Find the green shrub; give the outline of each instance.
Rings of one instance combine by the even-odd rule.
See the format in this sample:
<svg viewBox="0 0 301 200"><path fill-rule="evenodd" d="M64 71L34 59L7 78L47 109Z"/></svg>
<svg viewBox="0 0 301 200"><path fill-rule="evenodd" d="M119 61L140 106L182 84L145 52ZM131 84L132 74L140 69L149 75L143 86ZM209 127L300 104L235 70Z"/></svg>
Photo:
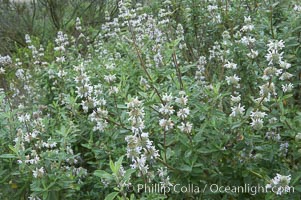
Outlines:
<svg viewBox="0 0 301 200"><path fill-rule="evenodd" d="M301 123L300 100L300 5L294 2L250 1L158 1L141 2L148 6L130 1L119 2L118 16L107 18L100 30L82 25L80 19L76 18L73 35L59 31L55 39L44 47L39 37L25 36L26 48L19 48L12 58L1 56L1 73L0 154L0 198L6 199L298 199L301 186L300 181Z"/></svg>

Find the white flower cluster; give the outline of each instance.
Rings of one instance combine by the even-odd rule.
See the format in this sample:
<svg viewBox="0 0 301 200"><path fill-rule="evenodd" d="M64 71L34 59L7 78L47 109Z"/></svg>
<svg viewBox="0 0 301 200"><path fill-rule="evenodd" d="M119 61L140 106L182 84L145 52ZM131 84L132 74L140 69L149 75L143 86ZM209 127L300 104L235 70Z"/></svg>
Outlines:
<svg viewBox="0 0 301 200"><path fill-rule="evenodd" d="M145 175L149 173L148 171L149 167L147 161L150 163L158 157L159 157L158 151L153 144L153 142L149 138L149 133L143 131L144 127L144 115L145 115L142 101L139 100L137 96L127 103L127 107L129 110L128 115L129 113L129 119L128 119L131 123L131 128L133 135L126 136L125 141L126 139L127 145L127 156L133 163L131 167L139 170L139 175Z"/></svg>
<svg viewBox="0 0 301 200"><path fill-rule="evenodd" d="M267 83L261 86L260 87L260 96L262 96L256 100L260 102L264 100L266 102L270 101L271 94L272 95L277 96L275 85L272 81L274 77L279 77L277 78L281 81L289 81L292 77L293 75L286 71L291 67L291 64L283 60L283 52L281 51L285 46L283 41L281 39L280 41L276 40L270 40L268 44L267 43L268 49L268 54L267 52L266 58L268 62L268 67L264 70L264 74L262 78L264 80L268 81ZM293 84L292 83L288 83L286 84L282 84L282 88L283 92L291 92L293 88Z"/></svg>
<svg viewBox="0 0 301 200"><path fill-rule="evenodd" d="M207 63L206 58L207 57L201 56L200 57L197 63L197 69L195 73L195 78L200 85L205 85L206 83L206 79L205 72L206 68L205 67Z"/></svg>
<svg viewBox="0 0 301 200"><path fill-rule="evenodd" d="M218 2L211 1L213 4L209 4L207 7L207 9L209 13L210 20L214 23L217 23L215 24L221 23L221 16L219 12L219 9L217 4L215 4L213 3L217 3Z"/></svg>
<svg viewBox="0 0 301 200"><path fill-rule="evenodd" d="M243 27L242 27L240 31L243 32L251 32L254 28L254 24L253 26L251 18L249 15L248 17L244 16L244 23L245 23Z"/></svg>
<svg viewBox="0 0 301 200"><path fill-rule="evenodd" d="M0 74L4 74L5 73L5 69L4 67L12 63L11 57L9 55L3 56L0 55Z"/></svg>
<svg viewBox="0 0 301 200"><path fill-rule="evenodd" d="M186 42L185 44L184 31L183 26L180 24L177 25L176 33L177 37L180 41L179 42L179 48L180 50L185 49L187 49Z"/></svg>
<svg viewBox="0 0 301 200"><path fill-rule="evenodd" d="M269 66L273 66L281 63L283 58L283 52L280 51L285 47L284 42L285 41L279 40L281 41L275 40L270 40L268 44L267 43L268 49L268 54L265 56L268 62L269 62L268 64Z"/></svg>
<svg viewBox="0 0 301 200"><path fill-rule="evenodd" d="M231 107L231 111L232 111L230 115L230 117L235 117L242 116L244 114L245 110L244 106L241 106L241 103L240 103L236 105ZM231 100L236 99L234 100L239 99L240 99L240 95L236 97L232 96ZM234 102L236 101L231 101Z"/></svg>
<svg viewBox="0 0 301 200"><path fill-rule="evenodd" d="M281 137L280 134L277 134L273 131L268 131L270 132L266 132L265 138L269 139L270 140L276 141L280 141Z"/></svg>
<svg viewBox="0 0 301 200"><path fill-rule="evenodd" d="M220 44L218 42L214 42L214 44L209 50L210 55L209 56L209 60L215 59L219 59L220 61L224 61L224 54L228 52L223 51Z"/></svg>
<svg viewBox="0 0 301 200"><path fill-rule="evenodd" d="M172 4L171 6L171 1L167 0L163 1L163 3L164 7L160 9L158 15L160 20L159 20L158 24L161 25L165 25L169 24L170 20L170 18L169 16L173 15L172 14L171 8Z"/></svg>
<svg viewBox="0 0 301 200"><path fill-rule="evenodd" d="M75 28L77 31L81 31L82 29L81 22L79 17L76 18Z"/></svg>
<svg viewBox="0 0 301 200"><path fill-rule="evenodd" d="M7 65L12 64L12 61L10 56L9 55L3 56L0 55L0 65L3 66Z"/></svg>
<svg viewBox="0 0 301 200"><path fill-rule="evenodd" d="M135 135L141 133L144 128L144 115L145 115L143 106L142 101L139 100L137 96L136 98L131 99L129 103L127 103L127 107L130 111L128 112L129 116L129 119L128 119L131 123L131 127L132 131Z"/></svg>
<svg viewBox="0 0 301 200"><path fill-rule="evenodd" d="M116 79L116 74L112 74L114 73L112 72L115 68L115 64L109 64L105 66L108 71L111 71L110 74L106 75L104 75L104 80L108 83L110 87L109 88L109 95L117 94L119 91L118 87L113 84L115 83L117 78Z"/></svg>
<svg viewBox="0 0 301 200"><path fill-rule="evenodd" d="M42 118L40 117L41 113L40 111L37 111L32 114L32 116L28 113L18 115L18 120L22 126L17 131L17 136L14 140L15 143L14 148L18 150L19 158L16 162L21 165L25 164L30 166L30 168L34 167L36 169L32 171L34 178L41 178L45 173L45 169L44 169L41 157L41 152L43 145L49 144L42 141L42 133L44 130L44 126L42 122ZM50 144L56 146L55 142Z"/></svg>
<svg viewBox="0 0 301 200"><path fill-rule="evenodd" d="M239 81L242 79L235 74L232 76L226 76L226 81L228 85L231 85L236 88L240 88L240 86Z"/></svg>
<svg viewBox="0 0 301 200"><path fill-rule="evenodd" d="M291 180L291 175L285 176L279 174L275 174L277 175L272 179L271 179L270 183L266 185L266 188L272 188L272 191L276 193L277 195L281 195L291 191L291 186L290 188L289 184Z"/></svg>
<svg viewBox="0 0 301 200"><path fill-rule="evenodd" d="M292 65L283 60L283 54L282 50L285 46L283 41L274 40L270 40L268 44L267 43L268 48L268 52L266 56L265 56L268 62L268 66L264 70L264 74L261 78L267 82L260 86L259 85L260 91L260 97L256 99L256 100L259 105L263 102L268 102L271 100L271 96L277 96L276 87L274 82L277 77L281 81L287 81L293 76L285 70L290 68ZM252 119L251 125L255 130L259 130L263 128L263 119L267 113L256 111L251 113L251 121ZM282 88L283 92L290 92L293 88L293 84L289 83L287 84L282 84Z"/></svg>
<svg viewBox="0 0 301 200"><path fill-rule="evenodd" d="M162 167L158 169L157 172L158 176L160 179L160 184L162 188L163 186L163 188L172 186L172 183L170 182L170 178L169 178L167 169L165 166L164 168Z"/></svg>
<svg viewBox="0 0 301 200"><path fill-rule="evenodd" d="M166 29L169 24L173 22L170 16L172 15L171 8L172 7L171 2L167 0L162 2L164 6L160 9L157 18L150 14L146 14L141 12L141 4L137 4L133 9L129 1L121 1L119 5L119 9L120 11L117 22L113 25L109 23L105 26L107 30L110 30L109 33L112 34L117 31L114 29L127 28L129 31L130 35L122 34L118 34L122 36L116 36L120 39L127 42L133 46L135 51L138 50L137 54L143 53L139 51L147 52L145 55L145 62L140 63L146 67L165 67L164 59L163 55L166 50L166 46L168 39L166 35L162 30ZM178 24L176 30L176 37L180 40L178 44L180 48L186 48L183 33L184 31L182 25Z"/></svg>
<svg viewBox="0 0 301 200"><path fill-rule="evenodd" d="M38 50L35 46L32 42L32 41L29 35L27 33L25 36L25 41L28 46L28 49L30 49L32 54L32 58L34 59L34 64L37 65L42 65L46 66L48 63L44 61L42 61L44 56L44 49L42 45L41 44L39 49Z"/></svg>
<svg viewBox="0 0 301 200"><path fill-rule="evenodd" d="M152 88L151 87L146 79L142 76L140 78L140 82L139 82L141 87L145 90Z"/></svg>
<svg viewBox="0 0 301 200"><path fill-rule="evenodd" d="M36 169L31 172L33 172L33 176L36 178L38 178L39 176L39 178L43 176L45 172L45 171L44 167L38 168L40 169L36 168Z"/></svg>
<svg viewBox="0 0 301 200"><path fill-rule="evenodd" d="M171 94L164 94L162 98L163 102L159 107L159 113L163 115L163 119L162 117L159 121L159 125L164 129L162 130L167 131L173 129L174 125L174 123L170 117L175 111L172 105L173 97Z"/></svg>
<svg viewBox="0 0 301 200"><path fill-rule="evenodd" d="M258 51L256 50L254 50L254 45L256 41L257 40L253 37L252 36L252 32L254 29L254 25L252 24L252 20L250 16L244 16L244 24L242 28L235 34L235 37L239 39L236 42L244 45L248 47L248 48L250 52L246 54L249 58L254 59L258 56Z"/></svg>
<svg viewBox="0 0 301 200"><path fill-rule="evenodd" d="M253 45L256 41L256 39L250 36L245 36L241 39L241 43L249 47L250 51L247 55L249 58L254 59L258 56L258 51L254 50L254 45ZM247 34L245 35L249 35L252 31L254 28L254 24L253 26L251 18L250 16L246 17L244 15L244 23L246 24L242 27L241 31L245 33Z"/></svg>
<svg viewBox="0 0 301 200"><path fill-rule="evenodd" d="M293 10L297 12L301 12L301 5L299 5L295 4Z"/></svg>
<svg viewBox="0 0 301 200"><path fill-rule="evenodd" d="M176 126L180 129L180 131L187 134L191 134L192 129L193 125L188 121L187 120L188 115L189 117L190 111L189 107L185 107L187 106L188 98L184 91L180 91L179 93L179 97L176 98L175 101L178 105L180 109L179 109L177 113L177 117L181 120L181 125Z"/></svg>
<svg viewBox="0 0 301 200"><path fill-rule="evenodd" d="M61 31L60 30L57 34L57 39L56 37L55 42L57 46L54 47L54 51L59 52L59 56L56 57L56 62L60 63L64 63L66 60L65 61L66 56L65 54L66 50L66 46L69 45L69 40L67 34L65 34Z"/></svg>
<svg viewBox="0 0 301 200"><path fill-rule="evenodd" d="M280 146L279 150L280 152L281 157L282 156L286 156L288 152L289 143L287 142L283 142L285 143L281 143Z"/></svg>
<svg viewBox="0 0 301 200"><path fill-rule="evenodd" d="M102 86L101 84L96 85L92 85L90 81L89 77L86 72L84 63L79 64L81 65L75 67L75 71L78 73L76 77L74 79L77 85L76 88L77 88L76 92L78 97L82 99L81 105L83 110L87 113L89 109L93 109L92 113L89 115L89 119L93 122L96 123L93 129L94 131L98 131L103 132L107 126L108 123L106 119L108 114L108 112L105 107L106 105L106 100L102 97L103 93Z"/></svg>
<svg viewBox="0 0 301 200"><path fill-rule="evenodd" d="M263 128L263 119L267 114L264 112L263 112L256 110L257 111L252 111L250 115L252 121L251 123L251 127L255 129L255 130L259 130Z"/></svg>
<svg viewBox="0 0 301 200"><path fill-rule="evenodd" d="M234 72L234 75L232 76L226 76L226 81L228 85L232 85L231 106L232 104L230 117L238 117L244 115L245 109L243 105L241 105L241 96L239 92L235 90L240 88L240 84L239 83L240 79ZM237 69L237 64L233 63L234 62L227 61L227 62L224 66L224 68L228 69L228 71L232 71L232 72Z"/></svg>

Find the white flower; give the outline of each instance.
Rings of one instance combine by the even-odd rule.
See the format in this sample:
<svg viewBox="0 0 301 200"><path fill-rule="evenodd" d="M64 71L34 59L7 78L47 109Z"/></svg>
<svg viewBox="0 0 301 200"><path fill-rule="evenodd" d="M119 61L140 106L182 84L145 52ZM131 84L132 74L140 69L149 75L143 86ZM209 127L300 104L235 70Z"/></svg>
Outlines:
<svg viewBox="0 0 301 200"><path fill-rule="evenodd" d="M231 112L230 117L234 117L238 116L243 115L245 110L244 106L241 106L241 104L238 104L238 106L235 106L231 107L232 113Z"/></svg>
<svg viewBox="0 0 301 200"><path fill-rule="evenodd" d="M57 74L59 78L61 78L67 75L67 74L68 73L63 70L59 70L59 72Z"/></svg>
<svg viewBox="0 0 301 200"><path fill-rule="evenodd" d="M232 76L226 76L226 80L228 85L237 85L240 80L240 78L235 74Z"/></svg>
<svg viewBox="0 0 301 200"><path fill-rule="evenodd" d="M280 134L276 134L275 132L266 132L265 138L270 139L268 140L280 141L281 137Z"/></svg>
<svg viewBox="0 0 301 200"><path fill-rule="evenodd" d="M264 118L267 114L265 112L261 112L257 110L258 111L253 112L253 110L250 115L250 116L255 119Z"/></svg>
<svg viewBox="0 0 301 200"><path fill-rule="evenodd" d="M265 56L268 62L269 62L268 65L278 64L282 62L283 54L283 52L279 53L278 54L278 50L274 49L270 50L268 50L268 54Z"/></svg>
<svg viewBox="0 0 301 200"><path fill-rule="evenodd" d="M166 115L172 115L174 112L173 106L171 106L167 104L165 105L161 104L161 108L159 110L160 113Z"/></svg>
<svg viewBox="0 0 301 200"><path fill-rule="evenodd" d="M27 114L18 116L19 123L20 122L25 122L30 120L30 115L26 113Z"/></svg>
<svg viewBox="0 0 301 200"><path fill-rule="evenodd" d="M207 64L206 57L204 56L200 56L199 60L198 61L199 64L203 66Z"/></svg>
<svg viewBox="0 0 301 200"><path fill-rule="evenodd" d="M160 168L157 170L159 178L160 177L165 177L163 176L167 175L167 173L166 168L160 167L162 168Z"/></svg>
<svg viewBox="0 0 301 200"><path fill-rule="evenodd" d="M251 49L251 52L247 54L248 57L253 59L257 57L258 55L258 51L253 51L255 50Z"/></svg>
<svg viewBox="0 0 301 200"><path fill-rule="evenodd" d="M79 18L78 16L76 19L76 27L75 25L76 30L80 31L81 29L82 31L81 22Z"/></svg>
<svg viewBox="0 0 301 200"><path fill-rule="evenodd" d="M169 94L165 93L162 98L162 100L166 103L168 103L172 101L173 97L171 94L167 95Z"/></svg>
<svg viewBox="0 0 301 200"><path fill-rule="evenodd" d="M286 155L288 151L289 143L287 142L283 142L285 143L280 144L280 149L279 147L280 154L285 155Z"/></svg>
<svg viewBox="0 0 301 200"><path fill-rule="evenodd" d="M293 88L293 84L291 83L283 85L282 84L282 89L284 93L287 92L291 92Z"/></svg>
<svg viewBox="0 0 301 200"><path fill-rule="evenodd" d="M243 32L252 31L254 29L254 25L250 23L249 23L245 25L241 28L242 33Z"/></svg>
<svg viewBox="0 0 301 200"><path fill-rule="evenodd" d="M141 155L141 158L137 157L134 161L134 163L130 166L134 169L138 168L142 174L146 174L148 170L148 165L146 165L146 159L144 155Z"/></svg>
<svg viewBox="0 0 301 200"><path fill-rule="evenodd" d="M279 79L282 80L286 80L290 79L293 75L287 72L284 72L280 77Z"/></svg>
<svg viewBox="0 0 301 200"><path fill-rule="evenodd" d="M207 10L210 12L214 11L218 9L217 5L208 5Z"/></svg>
<svg viewBox="0 0 301 200"><path fill-rule="evenodd" d="M155 146L151 146L147 148L147 151L145 148L144 155L144 156L150 159L155 159L159 157L159 153L158 152L160 151L156 150Z"/></svg>
<svg viewBox="0 0 301 200"><path fill-rule="evenodd" d="M181 97L177 98L176 98L175 102L185 106L187 104L188 100L187 96L182 95Z"/></svg>
<svg viewBox="0 0 301 200"><path fill-rule="evenodd" d="M276 117L273 117L269 119L269 123L272 124L277 122L278 121Z"/></svg>
<svg viewBox="0 0 301 200"><path fill-rule="evenodd" d="M235 96L231 95L231 100L233 103L237 103L241 101L241 95Z"/></svg>
<svg viewBox="0 0 301 200"><path fill-rule="evenodd" d="M224 66L225 68L230 69L237 69L237 64L227 61L227 62Z"/></svg>
<svg viewBox="0 0 301 200"><path fill-rule="evenodd" d="M282 195L284 193L290 192L291 188L290 188L289 184L291 180L291 175L285 176L279 174L275 174L277 175L272 179L271 179L269 184L266 185L266 188L272 188L272 191L276 193L278 195Z"/></svg>
<svg viewBox="0 0 301 200"><path fill-rule="evenodd" d="M181 131L182 132L187 133L191 133L192 128L192 124L189 122L186 123L182 122L181 121L181 126L177 126Z"/></svg>
<svg viewBox="0 0 301 200"><path fill-rule="evenodd" d="M109 83L114 82L116 80L116 76L114 73L113 75L109 74L111 75L106 75L104 76L104 80L108 82Z"/></svg>
<svg viewBox="0 0 301 200"><path fill-rule="evenodd" d="M297 133L295 137L296 142L297 141L301 141L301 132L299 133Z"/></svg>
<svg viewBox="0 0 301 200"><path fill-rule="evenodd" d="M41 200L39 197L31 196L30 197L29 195L28 200Z"/></svg>
<svg viewBox="0 0 301 200"><path fill-rule="evenodd" d="M146 88L147 89L151 88L150 87L150 85L149 85L147 80L141 76L140 79L140 85Z"/></svg>
<svg viewBox="0 0 301 200"><path fill-rule="evenodd" d="M267 44L268 48L268 50L280 50L284 48L285 47L284 42L283 40L277 41L279 40L269 40L269 43Z"/></svg>
<svg viewBox="0 0 301 200"><path fill-rule="evenodd" d="M109 89L109 95L113 94L117 94L119 91L118 87L114 86L111 86Z"/></svg>
<svg viewBox="0 0 301 200"><path fill-rule="evenodd" d="M265 80L269 80L269 78L274 76L274 75L278 76L282 73L282 69L278 69L275 67L267 67L266 69L265 67L263 79Z"/></svg>
<svg viewBox="0 0 301 200"><path fill-rule="evenodd" d="M256 119L252 118L251 127L252 127L256 130L261 130L259 129L263 128L263 120L261 119Z"/></svg>
<svg viewBox="0 0 301 200"><path fill-rule="evenodd" d="M27 33L25 36L25 41L28 45L29 44L31 43L31 39L29 35Z"/></svg>
<svg viewBox="0 0 301 200"><path fill-rule="evenodd" d="M4 74L5 73L5 69L2 67L0 67L0 74Z"/></svg>
<svg viewBox="0 0 301 200"><path fill-rule="evenodd" d="M291 64L284 61L282 61L279 63L281 68L286 69L287 69L291 68Z"/></svg>
<svg viewBox="0 0 301 200"><path fill-rule="evenodd" d="M88 84L87 82L86 84L85 84L82 86L76 86L77 90L78 91L76 91L79 97L81 98L90 96L93 91L93 86Z"/></svg>
<svg viewBox="0 0 301 200"><path fill-rule="evenodd" d="M301 6L296 4L294 6L294 11L299 12L301 12Z"/></svg>
<svg viewBox="0 0 301 200"><path fill-rule="evenodd" d="M273 82L271 83L267 82L269 83L263 84L265 85L260 86L260 96L266 96L266 98L272 94L275 95L277 94L275 90L275 86Z"/></svg>
<svg viewBox="0 0 301 200"><path fill-rule="evenodd" d="M177 113L177 116L183 120L186 118L188 117L186 116L188 116L190 112L189 108L182 108L184 109L180 109Z"/></svg>
<svg viewBox="0 0 301 200"><path fill-rule="evenodd" d="M41 169L35 168L37 169L32 171L33 173L33 175L36 179L38 177L42 177L43 176L45 172L44 167L39 168Z"/></svg>
<svg viewBox="0 0 301 200"><path fill-rule="evenodd" d="M251 37L250 35L249 37L243 36L240 41L240 43L244 44L244 45L248 46L256 42L256 39Z"/></svg>
<svg viewBox="0 0 301 200"><path fill-rule="evenodd" d="M166 131L173 128L174 125L170 118L168 119L161 119L159 120L159 124L163 129L164 127L165 132Z"/></svg>
<svg viewBox="0 0 301 200"><path fill-rule="evenodd" d="M129 103L127 103L127 108L133 108L138 107L142 105L142 101L140 101L139 102L138 97L133 98L135 99L131 99Z"/></svg>
<svg viewBox="0 0 301 200"><path fill-rule="evenodd" d="M244 16L244 23L249 24L247 23L251 23L251 17L249 16L245 17L247 16Z"/></svg>

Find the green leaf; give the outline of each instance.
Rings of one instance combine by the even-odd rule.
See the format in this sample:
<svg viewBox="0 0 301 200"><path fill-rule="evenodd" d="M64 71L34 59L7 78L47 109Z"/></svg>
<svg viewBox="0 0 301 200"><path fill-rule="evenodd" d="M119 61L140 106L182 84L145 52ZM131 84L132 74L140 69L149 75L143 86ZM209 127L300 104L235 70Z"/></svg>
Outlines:
<svg viewBox="0 0 301 200"><path fill-rule="evenodd" d="M297 177L296 174L292 182L291 181L291 185L293 185L297 183L300 179L301 177L301 173L298 173Z"/></svg>
<svg viewBox="0 0 301 200"><path fill-rule="evenodd" d="M94 170L94 175L98 177L103 178L107 180L113 180L114 179L112 175L107 172L103 170L96 170L95 172Z"/></svg>
<svg viewBox="0 0 301 200"><path fill-rule="evenodd" d="M124 104L119 104L118 103L117 108L126 109L127 109L127 106Z"/></svg>
<svg viewBox="0 0 301 200"><path fill-rule="evenodd" d="M110 163L109 161L111 171L116 174L116 169L114 164L112 160L110 158Z"/></svg>
<svg viewBox="0 0 301 200"><path fill-rule="evenodd" d="M117 160L119 161L115 162L115 166L116 174L118 172L122 164L123 158L123 156L122 156Z"/></svg>
<svg viewBox="0 0 301 200"><path fill-rule="evenodd" d="M232 127L230 128L233 129L238 128L244 123L240 121L237 122L233 123Z"/></svg>
<svg viewBox="0 0 301 200"><path fill-rule="evenodd" d="M187 150L185 153L184 157L186 158L190 158L191 157L192 151L191 150Z"/></svg>
<svg viewBox="0 0 301 200"><path fill-rule="evenodd" d="M111 193L105 197L105 200L114 200L117 195L118 195L118 192L113 192Z"/></svg>
<svg viewBox="0 0 301 200"><path fill-rule="evenodd" d="M301 192L301 185L298 185L294 187L294 190L298 191L296 192Z"/></svg>
<svg viewBox="0 0 301 200"><path fill-rule="evenodd" d="M123 180L126 181L128 181L130 178L131 174L135 172L137 170L135 169L130 169L126 170Z"/></svg>
<svg viewBox="0 0 301 200"><path fill-rule="evenodd" d="M192 171L192 167L184 164L185 165L183 165L179 168L181 171L190 172Z"/></svg>
<svg viewBox="0 0 301 200"><path fill-rule="evenodd" d="M9 144L9 149L12 150L16 155L18 152L18 151L14 146L10 145Z"/></svg>
<svg viewBox="0 0 301 200"><path fill-rule="evenodd" d="M1 156L0 154L0 158L8 159L9 158L15 158L17 157L13 154L2 154Z"/></svg>

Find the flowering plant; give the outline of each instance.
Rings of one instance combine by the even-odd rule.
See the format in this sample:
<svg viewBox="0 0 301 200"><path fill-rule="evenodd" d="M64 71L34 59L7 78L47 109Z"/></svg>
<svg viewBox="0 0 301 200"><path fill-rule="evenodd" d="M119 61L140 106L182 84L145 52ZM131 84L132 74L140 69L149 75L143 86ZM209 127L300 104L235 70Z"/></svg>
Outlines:
<svg viewBox="0 0 301 200"><path fill-rule="evenodd" d="M5 199L118 199L186 199L190 198L213 199L243 199L276 198L280 195L287 195L291 198L297 198L297 193L289 191L289 185L300 191L300 155L301 151L300 56L300 11L297 2L286 3L230 1L172 1L152 1L148 7L125 0L118 3L118 16L106 19L100 30L85 27L78 17L75 22L74 35L59 31L55 39L46 46L41 45L37 37L25 36L27 46L14 56L0 56L0 77L3 83L0 95L1 109L0 160L0 198ZM137 184L159 184L164 188L178 184L203 186L213 184L237 186L247 184L252 185L265 184L267 188L278 187L274 192L255 195L244 193L217 193L207 190L197 193L192 191L179 193L145 192L138 191Z"/></svg>

